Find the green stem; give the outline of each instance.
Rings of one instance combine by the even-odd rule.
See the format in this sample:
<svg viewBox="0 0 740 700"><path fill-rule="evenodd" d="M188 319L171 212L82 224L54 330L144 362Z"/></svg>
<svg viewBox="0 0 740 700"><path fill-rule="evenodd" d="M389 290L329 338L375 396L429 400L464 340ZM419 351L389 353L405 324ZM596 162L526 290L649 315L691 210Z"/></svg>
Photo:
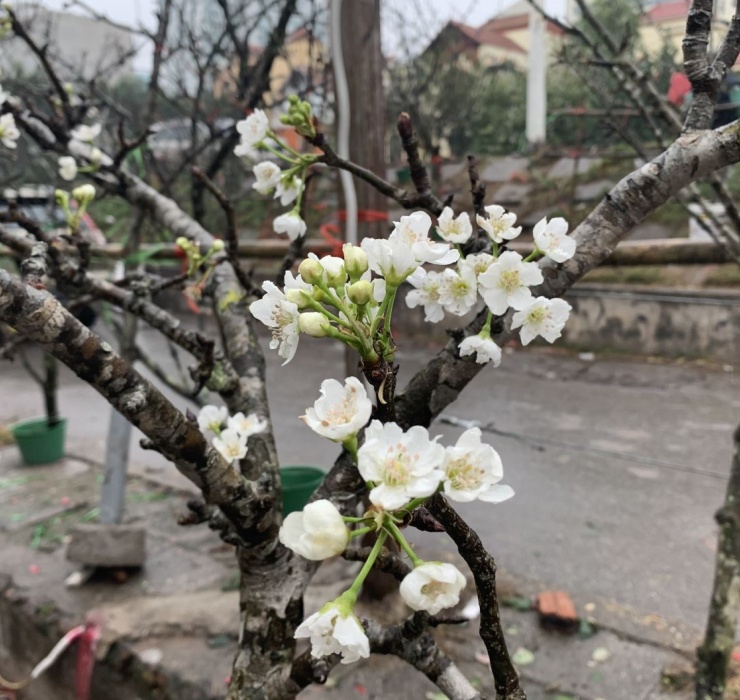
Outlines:
<svg viewBox="0 0 740 700"><path fill-rule="evenodd" d="M354 319L354 315L347 305L340 299L337 293L326 285L317 285L319 289L329 296L331 303L344 313L362 347L361 353L365 359L374 359L375 354L366 336L363 332L361 328Z"/></svg>
<svg viewBox="0 0 740 700"><path fill-rule="evenodd" d="M354 330L349 322L332 313L305 292L304 297L310 307L326 316L330 320L350 330Z"/></svg>
<svg viewBox="0 0 740 700"><path fill-rule="evenodd" d="M414 552L409 544L404 537L400 530L391 519L390 517L386 517L384 526L394 538L409 557L415 567L424 562L414 553Z"/></svg>
<svg viewBox="0 0 740 700"><path fill-rule="evenodd" d="M351 523L356 523L363 522L368 518L360 517L342 516L344 521L344 522Z"/></svg>
<svg viewBox="0 0 740 700"><path fill-rule="evenodd" d="M498 258L499 252L498 244L494 241L492 241L492 255L496 258Z"/></svg>
<svg viewBox="0 0 740 700"><path fill-rule="evenodd" d="M351 595L356 599L359 594L360 589L376 560L387 537L387 532L381 531L367 559L347 593Z"/></svg>
<svg viewBox="0 0 740 700"><path fill-rule="evenodd" d="M544 254L543 251L542 251L537 248L535 248L530 255L526 257L523 261L524 262L528 262L532 261L536 259Z"/></svg>
<svg viewBox="0 0 740 700"><path fill-rule="evenodd" d="M413 510L427 501L428 497L419 497L412 500L405 506L401 510L409 512Z"/></svg>
<svg viewBox="0 0 740 700"><path fill-rule="evenodd" d="M372 339L376 333L381 320L384 318L388 308L388 305L395 296L397 288L386 288L386 294L381 304L371 327L370 336Z"/></svg>
<svg viewBox="0 0 740 700"><path fill-rule="evenodd" d="M358 443L356 435L351 435L342 442L344 447L350 454L353 458L356 464L358 459Z"/></svg>
<svg viewBox="0 0 740 700"><path fill-rule="evenodd" d="M293 155L300 159L303 158L301 154L280 139L272 130L268 130L268 135L281 147Z"/></svg>
<svg viewBox="0 0 740 700"><path fill-rule="evenodd" d="M272 153L278 157L294 165L298 165L299 161L297 161L287 156L276 149L266 142L264 141L260 143L262 143L262 148Z"/></svg>
<svg viewBox="0 0 740 700"><path fill-rule="evenodd" d="M352 530L350 534L350 538L358 537L368 533L376 529L372 526L368 526L354 530Z"/></svg>
<svg viewBox="0 0 740 700"><path fill-rule="evenodd" d="M493 316L492 312L489 309L486 321L483 327L480 332L480 335L485 338L486 337L491 338L491 327Z"/></svg>

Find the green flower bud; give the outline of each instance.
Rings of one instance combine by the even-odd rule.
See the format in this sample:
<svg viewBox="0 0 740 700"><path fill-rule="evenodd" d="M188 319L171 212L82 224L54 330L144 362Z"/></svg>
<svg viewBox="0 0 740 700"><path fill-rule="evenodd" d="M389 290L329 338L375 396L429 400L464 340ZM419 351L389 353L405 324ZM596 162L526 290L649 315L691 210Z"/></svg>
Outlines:
<svg viewBox="0 0 740 700"><path fill-rule="evenodd" d="M211 247L211 252L216 253L223 251L225 247L225 245L224 241L220 239L216 239L213 243Z"/></svg>
<svg viewBox="0 0 740 700"><path fill-rule="evenodd" d="M345 263L345 267L352 282L356 282L369 268L368 259L366 253L358 246L347 243L343 247L343 252Z"/></svg>
<svg viewBox="0 0 740 700"><path fill-rule="evenodd" d="M326 278L323 267L318 260L308 258L303 260L299 266L298 271L304 281L313 285L324 283L326 282Z"/></svg>
<svg viewBox="0 0 740 700"><path fill-rule="evenodd" d="M355 304L360 305L364 305L370 302L373 298L373 284L369 281L361 280L349 285L346 289L347 296Z"/></svg>
<svg viewBox="0 0 740 700"><path fill-rule="evenodd" d="M295 288L285 290L285 295L288 300L297 306L300 311L310 306L308 299L307 300L308 292Z"/></svg>
<svg viewBox="0 0 740 700"><path fill-rule="evenodd" d="M72 191L72 195L78 202L81 206L89 203L95 198L96 192L94 186L90 184L84 184L76 188Z"/></svg>
<svg viewBox="0 0 740 700"><path fill-rule="evenodd" d="M332 329L330 322L321 312L306 312L299 315L299 330L304 333L313 337L325 337Z"/></svg>

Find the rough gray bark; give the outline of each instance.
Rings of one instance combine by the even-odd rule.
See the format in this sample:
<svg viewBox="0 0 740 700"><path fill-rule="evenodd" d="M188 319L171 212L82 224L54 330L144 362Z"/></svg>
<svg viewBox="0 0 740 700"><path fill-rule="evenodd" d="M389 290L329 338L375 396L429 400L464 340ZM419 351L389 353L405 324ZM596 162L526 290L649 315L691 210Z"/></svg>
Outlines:
<svg viewBox="0 0 740 700"><path fill-rule="evenodd" d="M732 466L724 504L715 517L719 526L714 585L704 641L697 651L696 700L721 700L725 694L730 656L734 647L737 623L740 612L740 424L734 433Z"/></svg>

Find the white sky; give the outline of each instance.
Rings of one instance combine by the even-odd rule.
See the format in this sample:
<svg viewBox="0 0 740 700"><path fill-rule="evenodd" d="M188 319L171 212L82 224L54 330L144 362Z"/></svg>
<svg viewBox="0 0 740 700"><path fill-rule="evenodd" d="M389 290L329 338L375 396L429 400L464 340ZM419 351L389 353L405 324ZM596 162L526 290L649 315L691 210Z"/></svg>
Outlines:
<svg viewBox="0 0 740 700"><path fill-rule="evenodd" d="M478 26L517 0L382 0L383 20L383 41L385 51L390 54L398 53L399 13L404 17L405 33L408 37L410 27L418 27L419 43L423 47L449 19L461 21L474 26ZM154 10L160 0L80 0L87 6L117 22L128 25L154 27ZM84 10L75 6L74 0L36 0L40 4L56 10L65 10L84 14ZM137 70L146 71L150 62L149 52L135 60ZM549 0L556 3L560 0Z"/></svg>
<svg viewBox="0 0 740 700"><path fill-rule="evenodd" d="M429 8L429 13L437 17L441 26L449 18L475 25L482 23L507 6L513 4L514 0L442 0L419 0L419 4ZM86 0L86 4L98 11L106 14L116 21L128 23L147 22L152 21L153 10L158 0ZM54 9L63 9L73 4L70 0L37 0L41 4ZM409 7L414 4L400 0L384 0L384 4Z"/></svg>

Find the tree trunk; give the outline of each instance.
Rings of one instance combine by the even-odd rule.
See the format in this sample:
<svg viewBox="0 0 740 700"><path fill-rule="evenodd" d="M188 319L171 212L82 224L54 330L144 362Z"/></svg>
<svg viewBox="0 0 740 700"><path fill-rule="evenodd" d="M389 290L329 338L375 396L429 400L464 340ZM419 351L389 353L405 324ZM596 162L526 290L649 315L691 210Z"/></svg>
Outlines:
<svg viewBox="0 0 740 700"><path fill-rule="evenodd" d="M385 154L385 101L382 82L383 59L381 49L380 14L380 0L343 0L341 24L343 56L347 71L351 113L350 136L350 159L384 178L386 169ZM366 182L355 180L360 218L358 236L360 240L365 237L383 237L387 235L388 227L385 221L363 221L363 211L387 213L387 198Z"/></svg>
<svg viewBox="0 0 740 700"><path fill-rule="evenodd" d="M724 696L730 657L734 644L737 620L740 609L740 424L734 433L734 451L731 471L724 504L715 517L720 526L716 559L715 578L704 642L698 650L696 685L696 700L721 700Z"/></svg>

